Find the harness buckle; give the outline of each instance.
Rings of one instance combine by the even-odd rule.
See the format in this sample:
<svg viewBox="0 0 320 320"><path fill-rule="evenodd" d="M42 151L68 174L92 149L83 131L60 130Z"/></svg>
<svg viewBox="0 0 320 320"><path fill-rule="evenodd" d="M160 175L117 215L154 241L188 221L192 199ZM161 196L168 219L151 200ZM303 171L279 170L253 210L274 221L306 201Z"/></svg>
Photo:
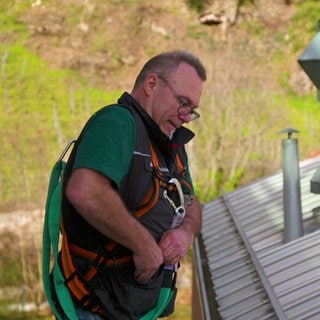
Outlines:
<svg viewBox="0 0 320 320"><path fill-rule="evenodd" d="M108 258L104 257L105 256L100 256L99 259L98 258L95 264L94 262L94 268L96 269L97 273L103 274L105 271L105 265Z"/></svg>

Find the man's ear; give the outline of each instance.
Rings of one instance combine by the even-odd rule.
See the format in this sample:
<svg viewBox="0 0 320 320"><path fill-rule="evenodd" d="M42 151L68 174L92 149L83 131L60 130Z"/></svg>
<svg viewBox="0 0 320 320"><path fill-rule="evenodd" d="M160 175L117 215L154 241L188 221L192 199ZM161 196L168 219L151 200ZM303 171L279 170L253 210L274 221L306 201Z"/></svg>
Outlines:
<svg viewBox="0 0 320 320"><path fill-rule="evenodd" d="M154 91L159 85L159 81L158 77L154 74L150 74L146 79L144 82L144 89L147 96L151 96L154 92Z"/></svg>

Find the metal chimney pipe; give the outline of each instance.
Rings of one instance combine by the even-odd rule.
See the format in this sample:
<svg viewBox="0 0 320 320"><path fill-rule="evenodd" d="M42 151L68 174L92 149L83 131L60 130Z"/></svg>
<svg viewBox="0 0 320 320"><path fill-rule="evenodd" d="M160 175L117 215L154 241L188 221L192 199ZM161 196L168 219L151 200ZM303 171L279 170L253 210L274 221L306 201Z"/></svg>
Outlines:
<svg viewBox="0 0 320 320"><path fill-rule="evenodd" d="M283 162L283 196L284 218L284 242L286 243L303 235L303 229L302 214L301 201L300 178L298 148L298 140L291 138L292 134L299 131L292 128L288 128L281 131L281 133L288 133L288 138L282 140Z"/></svg>

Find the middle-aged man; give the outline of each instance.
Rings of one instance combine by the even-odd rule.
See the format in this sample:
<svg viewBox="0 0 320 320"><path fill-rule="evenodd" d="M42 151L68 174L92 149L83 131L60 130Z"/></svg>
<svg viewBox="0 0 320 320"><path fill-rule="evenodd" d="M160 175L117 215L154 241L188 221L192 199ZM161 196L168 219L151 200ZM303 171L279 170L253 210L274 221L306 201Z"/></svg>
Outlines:
<svg viewBox="0 0 320 320"><path fill-rule="evenodd" d="M84 128L72 155L69 160L69 174L65 182L63 213L64 236L68 239L68 249L63 249L61 255L61 266L74 301L79 319L104 319L115 320L138 319L156 306L164 280L169 277L172 282L180 261L201 229L201 205L195 196L189 171L185 146L195 135L182 125L200 117L197 110L202 92L203 83L206 79L206 71L199 59L187 51L177 50L156 55L145 64L137 77L131 94L126 92L119 98L118 103L101 109L92 116ZM165 316L173 312L174 298L160 316ZM185 210L185 215L182 222L175 221L177 215ZM76 272L68 265L68 253L70 253ZM179 192L181 186L183 193L183 198ZM185 201L185 209L180 206ZM87 296L83 292L90 292Z"/></svg>

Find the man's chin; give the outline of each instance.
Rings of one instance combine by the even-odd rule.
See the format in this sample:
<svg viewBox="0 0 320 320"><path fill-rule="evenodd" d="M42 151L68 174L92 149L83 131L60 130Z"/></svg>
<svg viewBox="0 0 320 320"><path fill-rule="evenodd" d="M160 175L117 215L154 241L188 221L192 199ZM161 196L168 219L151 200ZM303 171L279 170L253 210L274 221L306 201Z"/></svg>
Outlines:
<svg viewBox="0 0 320 320"><path fill-rule="evenodd" d="M170 140L172 139L174 134L176 130L175 128L170 131L168 130L164 130L164 127L163 130L161 130Z"/></svg>

